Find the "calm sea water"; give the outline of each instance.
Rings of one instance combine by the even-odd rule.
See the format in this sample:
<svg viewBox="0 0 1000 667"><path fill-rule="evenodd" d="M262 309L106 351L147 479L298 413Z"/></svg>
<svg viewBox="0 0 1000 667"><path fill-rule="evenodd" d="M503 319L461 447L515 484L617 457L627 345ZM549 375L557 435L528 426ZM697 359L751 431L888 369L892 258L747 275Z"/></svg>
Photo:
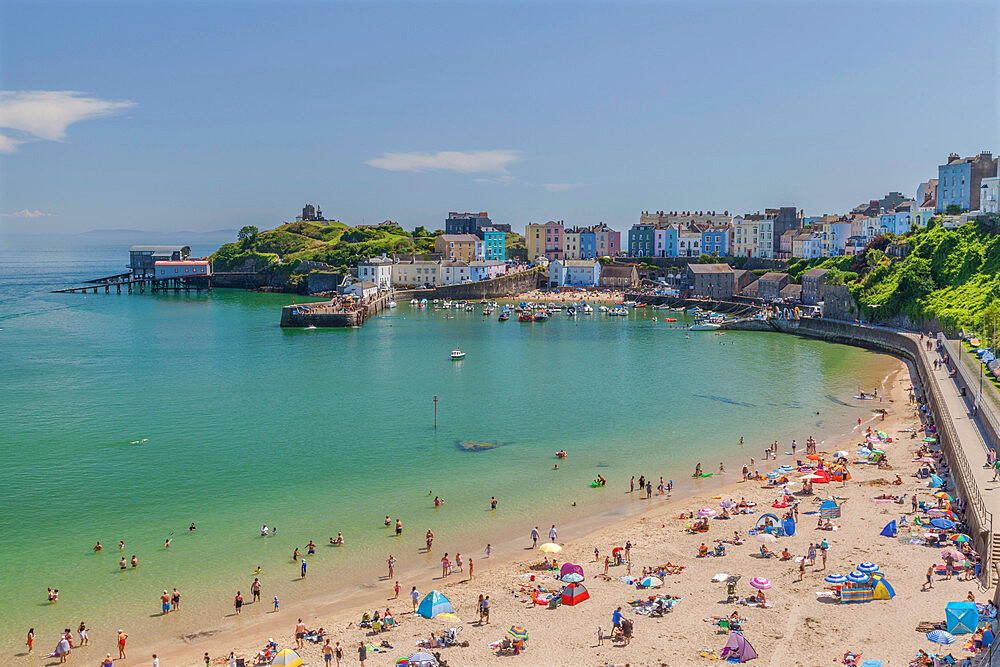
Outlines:
<svg viewBox="0 0 1000 667"><path fill-rule="evenodd" d="M167 632L181 633L219 621L237 587L247 590L253 569L261 565L266 596L278 594L286 606L306 595L290 553L313 538L320 552L309 560L309 581L325 590L356 590L371 583L391 551L403 570L434 566L420 550L427 527L436 533L435 549L479 556L487 541L502 548L510 535L526 536L531 526L628 511L623 490L630 474L664 475L688 486L695 461L712 471L724 459L731 470L770 441L832 436L860 414L849 395L882 382L894 362L858 349L769 334L682 333L653 318L660 310L620 318L555 316L543 324L500 323L477 313L420 311L404 305L351 330L281 330L279 308L297 297L217 290L210 295L108 295L50 294L47 290L123 270L128 248L5 241L0 249L0 448L6 468L0 525L0 642L16 649L29 625L39 630L42 649L57 630L86 621L103 632L126 623L142 638L162 631L164 619L152 618L161 589L179 587L192 614L172 620ZM140 559L138 571L119 572L117 540ZM405 522L403 538L391 537L381 524L386 513ZM462 440L495 443L494 449L470 453L457 446ZM349 540L343 549L325 545L338 530ZM279 527L278 537L259 538L261 523ZM563 447L571 453L555 472L553 452ZM46 587L60 589L59 605L46 604ZM448 360L455 345L469 354L462 363ZM600 472L611 484L592 490L589 483ZM438 395L438 429L433 428L433 396ZM490 495L500 499L498 511L489 511ZM100 555L90 551L97 539L106 546ZM435 510L433 495L447 499Z"/></svg>

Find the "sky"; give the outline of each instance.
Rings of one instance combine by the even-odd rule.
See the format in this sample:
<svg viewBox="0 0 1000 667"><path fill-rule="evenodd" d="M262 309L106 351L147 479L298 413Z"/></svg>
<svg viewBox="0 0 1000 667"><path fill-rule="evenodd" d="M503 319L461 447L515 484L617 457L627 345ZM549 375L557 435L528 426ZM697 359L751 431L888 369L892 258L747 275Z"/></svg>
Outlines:
<svg viewBox="0 0 1000 667"><path fill-rule="evenodd" d="M394 220L407 227L441 228L448 211L488 211L494 220L514 226L553 219L580 226L603 221L624 231L646 210L752 211L792 204L812 215L844 211L894 189L912 195L950 153L1000 152L998 43L1000 4L956 2L664 2L658 3L488 2L326 3L254 2L0 2L0 230L15 233L71 233L97 229L210 231L254 224L265 230L294 217L305 203L319 203L326 217L354 224Z"/></svg>

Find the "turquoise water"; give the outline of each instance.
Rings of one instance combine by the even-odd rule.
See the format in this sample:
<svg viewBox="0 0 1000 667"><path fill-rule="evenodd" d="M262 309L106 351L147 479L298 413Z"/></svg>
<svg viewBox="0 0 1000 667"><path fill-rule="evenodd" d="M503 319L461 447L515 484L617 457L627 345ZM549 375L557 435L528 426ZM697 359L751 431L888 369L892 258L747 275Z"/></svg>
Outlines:
<svg viewBox="0 0 1000 667"><path fill-rule="evenodd" d="M162 589L177 586L197 613L171 622L170 631L179 633L223 616L237 587L247 591L253 568L262 566L265 597L278 594L286 606L318 590L301 586L290 553L313 538L320 550L309 562L309 585L352 591L370 584L391 551L404 571L432 567L431 557L419 552L426 528L435 530L435 549L479 556L487 541L499 545L531 528L625 509L623 491L630 475L664 475L684 484L696 461L713 471L723 459L731 470L770 441L830 435L858 416L858 406L840 402L861 387L876 386L894 365L889 358L852 348L769 334L682 333L652 319L660 310L623 318L555 315L545 323L498 322L475 313L419 311L404 304L354 330L281 330L279 308L297 297L218 290L209 295L54 295L44 290L119 270L124 248L0 250L0 445L6 465L4 511L0 513L0 640L15 647L29 625L48 635L84 620L102 630L127 622L148 637L158 631L157 598ZM119 573L117 540L141 560L138 570ZM381 524L386 513L405 522L402 539L391 536ZM460 441L497 443L488 451L463 452ZM343 549L325 545L339 530L348 538ZM607 488L591 489L588 482L600 473L611 482ZM59 605L46 604L46 587L60 588ZM562 447L571 453L555 472L553 452ZM260 539L260 524L277 525L278 536ZM448 355L456 345L469 354L463 362L451 362ZM501 500L497 512L488 511L490 495ZM438 395L438 428L434 428L433 396ZM445 497L444 507L434 509L433 495ZM105 552L90 551L99 538Z"/></svg>

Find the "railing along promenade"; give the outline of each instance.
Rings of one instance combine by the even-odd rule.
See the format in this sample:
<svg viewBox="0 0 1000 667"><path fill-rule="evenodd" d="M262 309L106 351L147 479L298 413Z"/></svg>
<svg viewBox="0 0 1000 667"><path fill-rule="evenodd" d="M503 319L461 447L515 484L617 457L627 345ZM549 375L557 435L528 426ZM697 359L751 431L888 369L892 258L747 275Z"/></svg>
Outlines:
<svg viewBox="0 0 1000 667"><path fill-rule="evenodd" d="M986 430L990 442L994 448L1000 447L1000 394L990 380L984 377L985 370L980 362L970 353L964 349L961 341L955 341L939 336L944 349L951 358L961 384L967 388L966 397L970 411L974 412L982 428Z"/></svg>
<svg viewBox="0 0 1000 667"><path fill-rule="evenodd" d="M1000 503L1000 496L987 502L982 495L980 485L988 479L981 472L979 483L969 460L970 453L985 463L985 446L971 441L987 440L988 434L980 432L977 422L965 418L960 423L964 438L960 437L956 422L956 405L963 406L956 386L949 387L953 393L947 396L933 370L931 355L937 353L925 350L918 334L881 327L871 327L848 322L815 318L802 318L790 320L751 320L727 326L727 328L784 332L834 342L884 351L903 357L911 362L918 381L931 408L938 434L939 443L949 462L955 489L966 502L965 520L977 552L981 554L980 583L987 588L991 587L994 570L994 558L992 532L993 508ZM952 354L952 363L956 364L956 356Z"/></svg>

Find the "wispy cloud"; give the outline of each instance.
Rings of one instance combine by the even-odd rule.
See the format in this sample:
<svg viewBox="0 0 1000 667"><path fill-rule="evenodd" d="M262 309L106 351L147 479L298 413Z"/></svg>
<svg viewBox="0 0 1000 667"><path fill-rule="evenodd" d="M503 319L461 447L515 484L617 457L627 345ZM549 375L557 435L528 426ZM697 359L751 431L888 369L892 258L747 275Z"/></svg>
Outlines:
<svg viewBox="0 0 1000 667"><path fill-rule="evenodd" d="M465 174L480 173L488 173L507 174L507 166L520 159L519 152L511 150L486 150L482 151L440 151L432 153L413 152L397 153L386 153L365 162L370 166L391 171L423 172L428 171L453 171Z"/></svg>
<svg viewBox="0 0 1000 667"><path fill-rule="evenodd" d="M483 184L499 184L508 185L514 182L514 177L509 174L502 174L495 177L484 177L474 178L472 182Z"/></svg>
<svg viewBox="0 0 1000 667"><path fill-rule="evenodd" d="M0 214L3 217L26 218L52 217L56 214L41 212L43 211L38 210L23 209L12 213L6 213Z"/></svg>
<svg viewBox="0 0 1000 667"><path fill-rule="evenodd" d="M117 114L136 106L136 102L104 100L85 93L74 91L0 91L0 127L15 131L16 136L0 135L0 153L14 153L20 144L35 140L61 141L65 139L69 126L81 121Z"/></svg>
<svg viewBox="0 0 1000 667"><path fill-rule="evenodd" d="M585 185L582 183L544 183L540 186L548 192L562 192L579 188Z"/></svg>

